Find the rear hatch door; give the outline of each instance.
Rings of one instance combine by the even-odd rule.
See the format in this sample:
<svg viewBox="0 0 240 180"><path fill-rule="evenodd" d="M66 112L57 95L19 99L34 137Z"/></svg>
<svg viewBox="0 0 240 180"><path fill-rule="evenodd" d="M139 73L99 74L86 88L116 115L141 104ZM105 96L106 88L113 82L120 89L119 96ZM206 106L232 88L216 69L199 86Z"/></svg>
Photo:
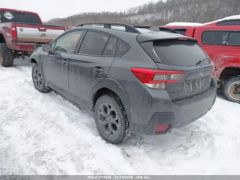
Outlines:
<svg viewBox="0 0 240 180"><path fill-rule="evenodd" d="M176 83L172 83L166 84L166 88L172 100L175 101L183 99L197 95L202 93L210 88L211 81L212 65L210 60L206 53L202 50L195 40L184 36L171 33L160 33L161 35L151 35L151 38L141 37L146 35L143 34L138 37L138 40L140 44L149 55L155 61L157 65L160 70L179 70L184 72L184 78L180 81Z"/></svg>

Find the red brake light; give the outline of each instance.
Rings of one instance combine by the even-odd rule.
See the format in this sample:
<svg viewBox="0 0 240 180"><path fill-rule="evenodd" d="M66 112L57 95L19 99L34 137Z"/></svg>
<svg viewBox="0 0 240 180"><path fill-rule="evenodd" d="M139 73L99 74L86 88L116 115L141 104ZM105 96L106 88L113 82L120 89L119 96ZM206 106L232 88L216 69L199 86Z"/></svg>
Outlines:
<svg viewBox="0 0 240 180"><path fill-rule="evenodd" d="M15 26L12 26L11 29L11 34L13 39L16 39L17 37L17 30Z"/></svg>
<svg viewBox="0 0 240 180"><path fill-rule="evenodd" d="M140 81L141 82L148 87L152 88L165 89L165 84L172 83L176 83L182 80L184 75L184 72L182 71L164 70L147 69L143 68L131 68L132 73L137 77Z"/></svg>
<svg viewBox="0 0 240 180"><path fill-rule="evenodd" d="M163 134L167 132L171 127L169 124L158 124L160 125L156 125L154 131L155 129L155 133L159 134Z"/></svg>

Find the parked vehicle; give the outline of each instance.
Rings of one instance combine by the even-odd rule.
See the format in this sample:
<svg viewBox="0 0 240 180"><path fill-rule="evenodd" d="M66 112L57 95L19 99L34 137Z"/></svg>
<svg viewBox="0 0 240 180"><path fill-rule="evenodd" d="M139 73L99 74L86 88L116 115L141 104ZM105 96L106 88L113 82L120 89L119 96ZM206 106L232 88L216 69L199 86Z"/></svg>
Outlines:
<svg viewBox="0 0 240 180"><path fill-rule="evenodd" d="M192 37L197 39L199 44L208 54L211 58L215 64L215 69L214 73L219 83L219 87L221 88L224 95L228 100L235 102L240 102L240 16L233 16L216 21L208 23L202 24L192 24L176 23L172 23L165 26L176 31L181 34Z"/></svg>
<svg viewBox="0 0 240 180"><path fill-rule="evenodd" d="M64 32L64 27L51 26L47 25L43 25L39 15L33 12L23 11L12 9L6 9L0 8L0 64L5 67L13 66L15 57L29 55L33 52L34 49L37 44L44 44L49 42Z"/></svg>
<svg viewBox="0 0 240 180"><path fill-rule="evenodd" d="M32 76L34 85L37 90L44 93L48 92L52 89L58 92L80 106L89 109L94 112L94 116L99 133L106 141L116 144L122 142L128 131L135 132L141 132L149 134L160 134L168 132L172 128L177 128L188 124L196 120L208 112L213 105L216 97L216 84L214 80L211 76L213 68L208 56L204 53L195 40L176 33L150 31L147 33L141 33L135 28L129 25L115 24L103 24L105 25L92 26L90 25L73 28L67 31L48 45L45 45L34 52L31 57L33 65Z"/></svg>

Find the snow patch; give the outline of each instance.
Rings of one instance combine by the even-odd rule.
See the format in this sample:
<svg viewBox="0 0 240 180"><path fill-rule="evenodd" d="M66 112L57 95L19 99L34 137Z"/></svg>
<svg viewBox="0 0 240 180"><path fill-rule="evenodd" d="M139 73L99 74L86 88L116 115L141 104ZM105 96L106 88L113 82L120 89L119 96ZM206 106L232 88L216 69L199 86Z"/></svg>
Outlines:
<svg viewBox="0 0 240 180"><path fill-rule="evenodd" d="M217 20L216 22L219 22L227 20L240 20L240 15L234 15L232 16L226 17L222 19Z"/></svg>
<svg viewBox="0 0 240 180"><path fill-rule="evenodd" d="M235 15L227 17L224 18L209 22L208 22L203 25L213 24L211 23L216 23L229 20L240 20L240 15Z"/></svg>
<svg viewBox="0 0 240 180"><path fill-rule="evenodd" d="M203 24L199 23L187 22L171 22L173 23L169 23L164 26L200 26Z"/></svg>
<svg viewBox="0 0 240 180"><path fill-rule="evenodd" d="M119 145L113 145L103 141L97 132L93 118L67 101L56 93L41 94L34 89L31 78L31 66L19 63L16 67L10 68L4 68L0 67L0 174L45 175L79 175L83 174L96 175L109 174L113 175L122 174L127 175L131 174L135 175L139 174L168 175L183 175L187 174L198 175L227 175L225 174L238 175L240 172L240 124L239 115L240 105L218 98L214 107L209 113L194 123L186 127L174 130L169 134L161 136L134 135L123 144Z"/></svg>

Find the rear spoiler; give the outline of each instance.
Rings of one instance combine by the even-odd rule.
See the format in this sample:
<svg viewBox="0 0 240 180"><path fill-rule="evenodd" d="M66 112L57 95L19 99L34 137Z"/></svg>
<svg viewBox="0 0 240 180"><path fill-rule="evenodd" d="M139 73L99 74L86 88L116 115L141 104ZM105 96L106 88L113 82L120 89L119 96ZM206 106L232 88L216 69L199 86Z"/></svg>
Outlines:
<svg viewBox="0 0 240 180"><path fill-rule="evenodd" d="M155 31L157 32L155 32L140 34L137 36L137 40L139 43L152 41L161 40L185 40L198 42L197 41L196 39L181 35L182 34L172 33L168 33L162 32L162 33Z"/></svg>

